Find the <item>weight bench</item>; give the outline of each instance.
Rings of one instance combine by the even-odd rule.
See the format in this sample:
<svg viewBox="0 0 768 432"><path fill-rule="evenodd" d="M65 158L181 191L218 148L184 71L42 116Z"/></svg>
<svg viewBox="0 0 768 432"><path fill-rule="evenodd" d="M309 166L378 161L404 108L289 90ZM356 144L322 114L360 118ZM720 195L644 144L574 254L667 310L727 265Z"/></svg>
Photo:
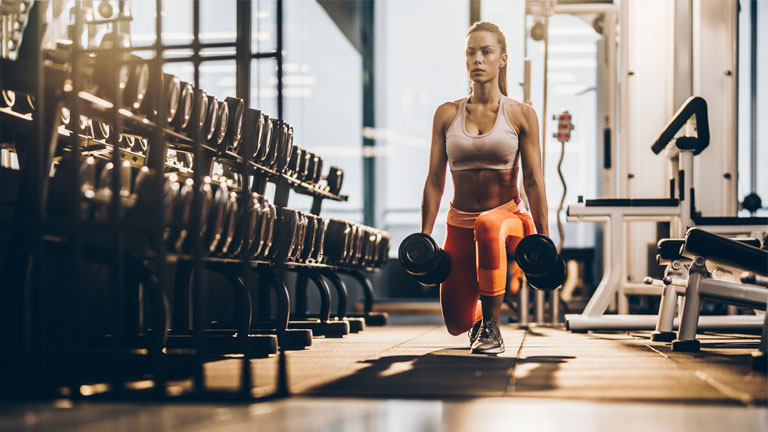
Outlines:
<svg viewBox="0 0 768 432"><path fill-rule="evenodd" d="M765 310L768 303L768 287L713 279L709 275L706 265L709 262L740 269L763 277L768 276L768 250L762 249L726 238L700 229L695 228L688 231L682 253L693 258L690 268L683 306L683 311L677 337L672 343L672 351L699 352L700 342L695 338L698 326L701 301L706 300ZM756 355L756 363L765 362L767 338L766 322L764 318L760 353Z"/></svg>
<svg viewBox="0 0 768 432"><path fill-rule="evenodd" d="M603 239L603 277L582 313L566 315L566 328L577 333L592 330L648 330L653 329L657 319L656 315L645 315L629 314L628 295L662 295L662 287L627 280L627 249L626 223L636 221L653 221L670 222L670 236L681 238L685 230L693 226L701 226L713 232L733 234L747 234L768 229L768 218L720 218L700 217L695 210L695 191L692 184L693 172L693 157L702 152L709 144L709 136L706 101L699 97L690 97L678 111L650 148L656 154L665 151L670 163L670 198L632 199L628 198L588 200L569 205L567 209L567 221L572 222L599 222L605 224ZM698 137L674 137L693 116L696 120ZM618 293L618 315L605 315L608 306L615 298ZM675 145L667 146L673 140Z"/></svg>
<svg viewBox="0 0 768 432"><path fill-rule="evenodd" d="M657 286L662 289L661 299L656 324L656 328L651 335L652 341L665 342L670 342L676 337L673 329L679 327L679 319L675 320L678 299L685 296L685 291L688 280L688 270L692 259L680 253L685 243L685 239L661 239L657 247L657 263L666 266L663 280L656 280L646 277L645 284ZM700 317L699 327L709 329L752 330L761 328L763 321L762 315L739 315L734 314L722 316L704 316ZM737 268L722 266L718 266L710 271L714 279L735 282L734 274L741 271ZM760 247L760 240L752 238L734 239L734 241L756 247Z"/></svg>

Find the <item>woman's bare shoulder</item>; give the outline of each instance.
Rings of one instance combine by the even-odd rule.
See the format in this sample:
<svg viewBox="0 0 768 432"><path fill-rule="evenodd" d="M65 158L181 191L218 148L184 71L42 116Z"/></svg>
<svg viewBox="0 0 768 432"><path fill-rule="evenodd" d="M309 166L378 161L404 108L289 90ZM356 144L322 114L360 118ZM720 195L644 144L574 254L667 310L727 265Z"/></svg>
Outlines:
<svg viewBox="0 0 768 432"><path fill-rule="evenodd" d="M435 119L443 123L450 123L457 114L463 100L464 99L460 99L455 101L448 101L438 106L435 112Z"/></svg>
<svg viewBox="0 0 768 432"><path fill-rule="evenodd" d="M523 102L507 97L507 105L506 114L511 124L519 126L524 130L532 124L537 122L537 115L535 109L531 106Z"/></svg>
<svg viewBox="0 0 768 432"><path fill-rule="evenodd" d="M437 111L436 109L436 114L449 115L455 115L458 111L462 103L463 99L458 100L445 102L438 106Z"/></svg>

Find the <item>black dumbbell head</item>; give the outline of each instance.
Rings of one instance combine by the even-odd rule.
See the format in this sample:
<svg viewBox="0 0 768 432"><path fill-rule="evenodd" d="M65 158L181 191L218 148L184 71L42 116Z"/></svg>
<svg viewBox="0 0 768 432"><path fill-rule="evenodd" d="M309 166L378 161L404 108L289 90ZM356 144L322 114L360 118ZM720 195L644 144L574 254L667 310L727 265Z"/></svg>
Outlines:
<svg viewBox="0 0 768 432"><path fill-rule="evenodd" d="M189 82L180 82L180 89L179 102L174 121L174 126L180 131L184 130L190 122L190 120L194 106L194 88Z"/></svg>
<svg viewBox="0 0 768 432"><path fill-rule="evenodd" d="M551 271L542 276L536 277L526 277L530 285L537 289L547 291L559 288L565 281L567 274L565 262L560 256L558 256Z"/></svg>
<svg viewBox="0 0 768 432"><path fill-rule="evenodd" d="M433 268L436 257L440 249L436 242L431 236L421 233L414 233L404 239L399 248L398 255L400 263L407 272L413 275L422 275L429 271Z"/></svg>
<svg viewBox="0 0 768 432"><path fill-rule="evenodd" d="M421 233L414 233L405 238L399 248L398 254L399 260L404 269L410 274L416 277L417 281L424 285L431 285L438 284L447 278L450 272L450 256L438 246L436 242L431 236Z"/></svg>
<svg viewBox="0 0 768 432"><path fill-rule="evenodd" d="M202 129L202 138L206 141L211 141L217 129L219 110L219 102L214 96L208 95L207 98L208 99L205 118Z"/></svg>
<svg viewBox="0 0 768 432"><path fill-rule="evenodd" d="M237 152L238 147L239 147L242 134L242 130L244 110L244 103L243 99L232 97L226 97L225 102L228 106L229 117L226 132L226 140L228 149Z"/></svg>
<svg viewBox="0 0 768 432"><path fill-rule="evenodd" d="M524 238L518 243L515 254L516 260L522 271L529 277L533 277L542 276L548 273L554 264L558 256L557 250L552 240L545 236L538 234L532 234Z"/></svg>

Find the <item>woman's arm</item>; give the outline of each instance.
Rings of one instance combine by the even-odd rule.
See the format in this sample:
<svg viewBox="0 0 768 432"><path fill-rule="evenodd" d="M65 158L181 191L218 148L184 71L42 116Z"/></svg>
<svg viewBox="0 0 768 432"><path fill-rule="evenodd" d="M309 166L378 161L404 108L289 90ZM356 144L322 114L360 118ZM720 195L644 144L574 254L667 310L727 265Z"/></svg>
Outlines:
<svg viewBox="0 0 768 432"><path fill-rule="evenodd" d="M532 216L538 233L548 236L548 210L544 180L541 165L541 153L539 141L539 126L536 111L531 107L524 104L519 144L521 151L521 159L523 172L525 192L527 196Z"/></svg>
<svg viewBox="0 0 768 432"><path fill-rule="evenodd" d="M446 103L438 107L435 113L433 121L431 146L429 156L429 164L428 173L424 187L421 211L421 232L427 234L431 234L437 217L442 196L444 191L447 159L445 147L445 125L449 123L445 120L452 118L450 115L450 104Z"/></svg>

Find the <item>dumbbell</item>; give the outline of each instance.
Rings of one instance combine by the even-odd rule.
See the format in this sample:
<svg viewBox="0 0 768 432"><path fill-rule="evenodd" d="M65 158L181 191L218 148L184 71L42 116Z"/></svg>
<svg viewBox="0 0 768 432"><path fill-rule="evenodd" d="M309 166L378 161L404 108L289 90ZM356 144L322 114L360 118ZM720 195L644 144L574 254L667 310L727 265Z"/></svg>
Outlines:
<svg viewBox="0 0 768 432"><path fill-rule="evenodd" d="M270 119L271 127L271 137L267 156L263 162L265 166L274 168L280 148L279 142L282 138L283 124L283 120L272 118Z"/></svg>
<svg viewBox="0 0 768 432"><path fill-rule="evenodd" d="M183 252L186 239L188 235L188 228L190 224L193 206L194 188L194 180L188 177L181 185L176 199L173 220L171 224L172 228L171 248L177 252Z"/></svg>
<svg viewBox="0 0 768 432"><path fill-rule="evenodd" d="M229 191L225 184L222 183L216 187L213 196L212 206L208 216L207 231L204 242L204 253L211 254L215 252L223 241L224 232L227 213L227 208L229 201Z"/></svg>
<svg viewBox="0 0 768 432"><path fill-rule="evenodd" d="M259 140L259 146L258 153L254 155L254 161L266 167L266 162L271 149L270 147L272 138L272 125L271 118L266 114L262 112L263 122L264 122Z"/></svg>
<svg viewBox="0 0 768 432"><path fill-rule="evenodd" d="M262 117L260 111L250 108L245 108L243 115L241 140L238 153L247 160L252 159L258 151L259 140ZM246 149L250 149L251 154L245 154Z"/></svg>
<svg viewBox="0 0 768 432"><path fill-rule="evenodd" d="M347 222L339 219L332 218L328 220L322 251L329 263L334 265L341 264L346 254L346 250L352 231L351 225Z"/></svg>
<svg viewBox="0 0 768 432"><path fill-rule="evenodd" d="M352 258L352 264L356 266L362 266L363 262L365 243L365 238L367 235L367 227L363 225L358 225L357 233L354 246L355 252Z"/></svg>
<svg viewBox="0 0 768 432"><path fill-rule="evenodd" d="M301 258L303 262L314 261L315 251L316 239L319 234L320 226L319 217L311 214L306 214L308 220L307 233L305 239Z"/></svg>
<svg viewBox="0 0 768 432"><path fill-rule="evenodd" d="M216 117L216 124L213 135L209 140L210 145L218 149L220 144L222 143L226 135L230 120L229 121L230 116L228 104L222 101L223 102L218 102L218 111Z"/></svg>
<svg viewBox="0 0 768 432"><path fill-rule="evenodd" d="M312 159L311 153L305 150L303 154L303 161L299 170L298 179L302 181L302 182L307 180L310 168L310 163Z"/></svg>
<svg viewBox="0 0 768 432"><path fill-rule="evenodd" d="M342 186L344 173L343 169L335 166L331 166L328 174L326 178L330 193L334 194L338 194L340 191Z"/></svg>
<svg viewBox="0 0 768 432"><path fill-rule="evenodd" d="M203 140L207 142L211 140L216 132L217 129L219 108L219 101L213 96L207 95L207 102L205 119L202 128L201 136Z"/></svg>
<svg viewBox="0 0 768 432"><path fill-rule="evenodd" d="M389 252L391 240L390 234L386 233L382 233L382 239L377 250L377 255L375 260L374 267L382 267L387 261L389 256Z"/></svg>
<svg viewBox="0 0 768 432"><path fill-rule="evenodd" d="M189 137L195 137L197 133L201 134L200 138L204 140L208 138L206 135L208 131L204 131L204 127L207 115L208 115L208 103L209 105L208 97L205 91L201 89L194 89L193 94L193 108L192 112L197 114L196 118L191 118L183 129Z"/></svg>
<svg viewBox="0 0 768 432"><path fill-rule="evenodd" d="M150 75L148 63L140 57L127 51L108 50L116 46L124 49L131 47L130 36L126 33L119 33L116 40L114 33L106 33L100 44L101 50L94 56L87 56L84 63L85 73L91 76L96 88L92 90L99 96L113 102L116 101L114 78L118 79L117 88L121 102L121 106L134 110L141 108L150 83ZM62 43L58 43L56 48L63 48L71 53L71 44L65 47Z"/></svg>
<svg viewBox="0 0 768 432"><path fill-rule="evenodd" d="M238 201L239 207L236 219L236 224L232 241L226 252L227 256L235 258L240 256L243 250L247 250L249 243L249 239L245 237L245 229L248 222L248 217L251 216L251 212L253 208L253 194L247 195Z"/></svg>
<svg viewBox="0 0 768 432"><path fill-rule="evenodd" d="M184 252L188 253L191 252L191 241L190 239L192 223L192 211L195 209L194 204L194 181L188 178L181 187L179 193L180 203L185 207L181 209L177 209L176 216L181 218L175 222L177 223L176 240L173 246L175 251L180 253ZM197 208L199 213L200 227L199 235L204 236L206 232L213 203L213 192L209 177L205 177L200 187L199 203Z"/></svg>
<svg viewBox="0 0 768 432"><path fill-rule="evenodd" d="M319 263L323 263L325 259L323 252L328 223L327 219L317 216L318 226L318 232L315 237L314 254L313 258L315 262Z"/></svg>
<svg viewBox="0 0 768 432"><path fill-rule="evenodd" d="M240 208L236 192L230 190L226 207L225 220L225 228L220 249L216 252L219 256L228 256L237 246L235 236L239 224L240 214Z"/></svg>
<svg viewBox="0 0 768 432"><path fill-rule="evenodd" d="M265 228L264 245L262 251L257 258L266 260L270 260L275 255L276 247L276 239L278 231L278 219L277 208L274 204L269 202L265 199L268 209L268 213L266 214L267 220L267 227Z"/></svg>
<svg viewBox="0 0 768 432"><path fill-rule="evenodd" d="M357 241L358 233L358 225L353 223L349 223L350 229L350 233L346 240L347 240L344 248L344 252L342 258L340 262L343 265L347 266L351 264L355 254L355 246Z"/></svg>
<svg viewBox="0 0 768 432"><path fill-rule="evenodd" d="M244 252L248 257L253 258L257 257L264 247L267 216L269 210L264 201L264 197L257 193L252 193L251 206L247 219L250 234L250 238L248 244L244 246Z"/></svg>
<svg viewBox="0 0 768 432"><path fill-rule="evenodd" d="M425 286L429 286L442 283L449 276L451 267L450 258L448 254L438 246L437 242L429 235L421 233L415 233L406 237L400 245L398 253L399 262L408 274L412 275L421 284Z"/></svg>
<svg viewBox="0 0 768 432"><path fill-rule="evenodd" d="M132 65L131 70L123 96L123 103L134 111L138 110L142 107L148 88L150 80L150 73L148 64L140 57L134 54L129 54L128 60Z"/></svg>
<svg viewBox="0 0 768 432"><path fill-rule="evenodd" d="M278 157L276 163L275 170L279 173L283 172L286 168L290 159L294 145L293 146L292 127L286 122L282 122L279 144Z"/></svg>
<svg viewBox="0 0 768 432"><path fill-rule="evenodd" d="M4 90L0 90L0 107L7 108L13 108L15 104L16 98L16 93L11 90L2 89Z"/></svg>
<svg viewBox="0 0 768 432"><path fill-rule="evenodd" d="M252 153L248 155L243 154L242 156L255 162L259 161L258 157L261 150L262 142L262 137L264 134L264 114L259 110L251 108L247 108L243 117L243 139L249 139L248 143L252 143L251 149ZM246 138L246 132L248 133Z"/></svg>
<svg viewBox="0 0 768 432"><path fill-rule="evenodd" d="M233 152L237 153L241 141L244 112L244 103L243 99L232 97L225 97L225 103L228 107L229 116L225 136L222 142L222 146L221 151L229 150Z"/></svg>
<svg viewBox="0 0 768 432"><path fill-rule="evenodd" d="M297 262L304 262L302 260L305 242L308 231L309 219L305 213L297 211L299 218L299 222L297 235L294 241L295 242L292 259Z"/></svg>
<svg viewBox="0 0 768 432"><path fill-rule="evenodd" d="M314 153L308 151L307 153L309 160L308 159L307 169L304 178L301 180L307 183L311 183L314 176L314 172L316 168L316 157Z"/></svg>
<svg viewBox="0 0 768 432"><path fill-rule="evenodd" d="M154 89L160 87L164 104L157 109L150 103L141 103L140 112L150 118L154 118L157 116L164 116L166 120L169 124L173 121L179 105L181 86L179 79L173 74L150 74L149 79L149 88Z"/></svg>
<svg viewBox="0 0 768 432"><path fill-rule="evenodd" d="M298 156L301 151L301 147L297 146L293 146L291 154L289 160L285 173L291 177L295 177L296 173L298 160Z"/></svg>
<svg viewBox="0 0 768 432"><path fill-rule="evenodd" d="M518 244L515 253L516 260L520 268L526 276L529 284L535 288L548 291L553 290L559 287L564 283L566 276L566 267L564 261L557 251L555 244L548 237L538 234L534 234L524 237Z"/></svg>
<svg viewBox="0 0 768 432"><path fill-rule="evenodd" d="M283 207L278 208L276 253L274 256L276 262L283 262L293 257L295 247L300 227L300 218L298 212L295 210Z"/></svg>
<svg viewBox="0 0 768 432"><path fill-rule="evenodd" d="M180 132L186 128L190 122L190 120L194 106L195 98L195 94L193 86L187 82L180 82L179 104L174 117L170 125L171 127Z"/></svg>

